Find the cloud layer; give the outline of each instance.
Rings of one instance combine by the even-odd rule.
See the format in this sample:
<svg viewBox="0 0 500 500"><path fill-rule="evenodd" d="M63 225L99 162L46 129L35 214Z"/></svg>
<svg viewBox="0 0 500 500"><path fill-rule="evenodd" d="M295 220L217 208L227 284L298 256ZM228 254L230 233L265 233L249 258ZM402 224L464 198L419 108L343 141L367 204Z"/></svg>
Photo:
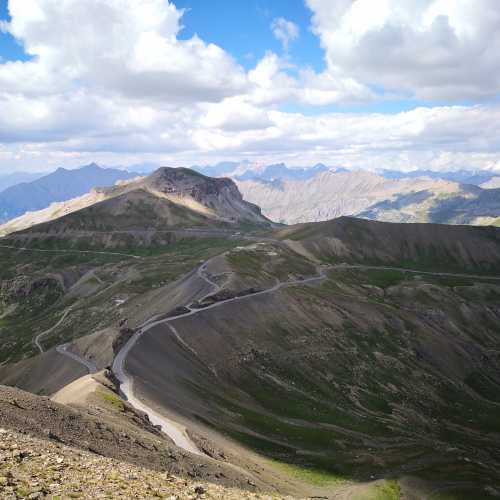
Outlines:
<svg viewBox="0 0 500 500"><path fill-rule="evenodd" d="M200 38L179 39L183 12L164 0L9 0L12 22L1 25L22 43L31 60L0 63L0 172L13 167L39 169L57 164L76 165L91 159L111 163L153 160L176 165L243 157L263 162L281 160L304 165L318 161L361 168L447 168L470 167L500 169L500 107L478 100L496 96L500 87L500 67L494 57L500 52L500 9L493 0L468 1L381 0L376 11L369 0L306 0L313 13L313 28L325 50L326 70L320 73L293 65L293 60L269 52L248 72L226 50ZM325 112L321 105L371 102L387 98L387 94L413 96L423 99L472 99L476 105L422 107L394 114ZM280 17L270 27L286 51L299 32L295 25ZM314 112L291 112L291 106L308 109Z"/></svg>
<svg viewBox="0 0 500 500"><path fill-rule="evenodd" d="M313 30L318 35L325 50L328 71L334 74L348 74L362 85L382 87L387 90L424 99L473 99L498 96L500 88L500 67L498 56L500 52L500 6L497 0L376 0L306 0L313 13Z"/></svg>

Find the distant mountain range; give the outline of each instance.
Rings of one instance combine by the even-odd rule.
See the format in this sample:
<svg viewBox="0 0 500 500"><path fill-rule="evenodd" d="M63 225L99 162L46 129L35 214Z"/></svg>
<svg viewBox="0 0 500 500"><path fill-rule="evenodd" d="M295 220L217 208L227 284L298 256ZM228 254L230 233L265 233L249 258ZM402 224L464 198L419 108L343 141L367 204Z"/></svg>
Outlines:
<svg viewBox="0 0 500 500"><path fill-rule="evenodd" d="M489 182L493 179L500 180L500 173L496 173L488 171L472 171L468 170L446 171L440 172L428 170L416 170L408 172L404 172L393 170L383 170L379 173L386 178L391 179L410 179L426 177L433 179L438 179L447 180L463 184L470 184L480 186Z"/></svg>
<svg viewBox="0 0 500 500"><path fill-rule="evenodd" d="M12 185L0 193L0 222L5 222L29 211L36 211L48 207L51 203L64 201L84 194L97 186L113 186L117 181L131 179L138 174L116 169L102 168L95 164L89 164L78 169L70 170L59 168L54 172L31 181Z"/></svg>
<svg viewBox="0 0 500 500"><path fill-rule="evenodd" d="M40 173L18 172L7 174L0 174L0 192L8 188L17 184L25 182L26 183L31 182L45 175L46 174Z"/></svg>
<svg viewBox="0 0 500 500"><path fill-rule="evenodd" d="M323 172L332 171L339 172L348 170L341 168L335 168L319 163L311 167L289 167L284 163L280 163L263 166L257 166L247 162L221 162L217 164L206 166L193 166L191 168L203 174L215 177L224 176L228 176L240 181L249 180L263 180L267 181L286 180L308 180Z"/></svg>
<svg viewBox="0 0 500 500"><path fill-rule="evenodd" d="M266 216L275 221L289 224L322 221L346 215L388 222L432 222L453 224L500 225L500 189L483 189L477 186L426 177L418 178L389 179L377 174L361 171L351 171L337 172L323 172L308 180L282 180L268 181L259 179L236 181L245 199L260 206Z"/></svg>
<svg viewBox="0 0 500 500"><path fill-rule="evenodd" d="M434 222L458 224L500 224L500 175L490 171L463 170L438 172L427 170L404 172L386 169L377 173L350 170L340 167L330 167L320 163L310 167L290 167L283 163L260 165L249 162L224 161L213 165L193 166L192 170L210 177L230 177L237 183L245 199L261 207L264 214L272 220L286 223L315 222L345 215L394 222ZM0 186L8 186L0 195L0 223L4 223L26 213L46 209L46 213L27 217L22 221L52 218L57 214L63 215L69 211L66 201L79 197L83 198L70 202L71 210L102 200L96 193L87 194L95 187L110 187L117 182L148 174L158 169L154 163L142 163L118 168L102 168L94 163L74 170L59 169L47 175L20 172L0 177ZM59 205L48 208L53 202Z"/></svg>
<svg viewBox="0 0 500 500"><path fill-rule="evenodd" d="M247 161L239 162L232 162L228 161L206 166L192 166L191 168L203 174L216 177L223 176L229 176L239 181L254 180L274 181L295 180L308 180L323 172L343 173L342 172L357 171L340 167L330 167L320 163L310 167L290 167L283 163L272 164L266 166L253 164ZM407 172L388 169L383 169L375 173L385 178L395 180L428 178L438 180L445 180L465 184L470 184L489 188L500 187L500 172L476 170L439 171L425 170L415 170Z"/></svg>

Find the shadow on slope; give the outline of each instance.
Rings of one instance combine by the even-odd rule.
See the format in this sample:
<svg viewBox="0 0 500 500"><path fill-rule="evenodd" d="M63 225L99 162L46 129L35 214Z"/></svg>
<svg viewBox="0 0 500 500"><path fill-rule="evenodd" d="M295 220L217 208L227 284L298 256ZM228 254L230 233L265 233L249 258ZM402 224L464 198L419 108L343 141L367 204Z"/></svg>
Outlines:
<svg viewBox="0 0 500 500"><path fill-rule="evenodd" d="M396 266L423 270L500 274L500 229L491 227L456 226L433 224L419 224L389 223L344 217L329 221L291 226L275 233L277 238L289 241L295 250L328 263L350 262L367 264Z"/></svg>
<svg viewBox="0 0 500 500"><path fill-rule="evenodd" d="M144 335L131 353L126 366L136 380L138 391L159 408L165 408L281 463L295 464L315 472L329 484L336 477L363 481L371 478L417 476L438 486L446 482L459 489L472 486L479 495L487 485L498 489L499 445L500 330L499 287L489 284L418 279L404 275L391 276L355 271L335 271L322 286L298 286L267 296L256 297L174 321L175 332L161 325Z"/></svg>

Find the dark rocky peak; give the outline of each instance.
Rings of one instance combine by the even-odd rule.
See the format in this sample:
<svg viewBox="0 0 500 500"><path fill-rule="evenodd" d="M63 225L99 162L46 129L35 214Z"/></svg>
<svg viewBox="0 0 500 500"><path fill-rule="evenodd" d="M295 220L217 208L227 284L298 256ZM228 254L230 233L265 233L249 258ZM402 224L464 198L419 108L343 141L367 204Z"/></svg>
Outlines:
<svg viewBox="0 0 500 500"><path fill-rule="evenodd" d="M213 195L218 196L224 193L235 197L241 200L241 195L234 182L228 178L216 178L208 177L193 170L186 168L181 168L161 167L144 180L144 184L146 187L166 194L184 196L190 196L201 202L205 196Z"/></svg>

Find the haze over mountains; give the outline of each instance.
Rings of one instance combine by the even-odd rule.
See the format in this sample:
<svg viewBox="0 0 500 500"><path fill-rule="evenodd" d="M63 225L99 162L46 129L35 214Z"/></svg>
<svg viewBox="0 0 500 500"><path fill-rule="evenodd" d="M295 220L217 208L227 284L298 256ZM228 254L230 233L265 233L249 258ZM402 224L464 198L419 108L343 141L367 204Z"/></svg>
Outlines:
<svg viewBox="0 0 500 500"><path fill-rule="evenodd" d="M116 169L104 169L95 164L90 164L79 169L71 170L60 168L54 172L31 181L9 186L0 193L0 222L4 222L27 212L39 210L47 207L50 203L67 200L84 194L98 186L110 186L121 180L133 178L136 174Z"/></svg>
<svg viewBox="0 0 500 500"><path fill-rule="evenodd" d="M25 182L30 182L35 180L47 174L39 173L33 173L25 172L19 171L21 172L15 172L8 174L0 174L0 192L12 186Z"/></svg>
<svg viewBox="0 0 500 500"><path fill-rule="evenodd" d="M327 171L305 181L288 180L267 182L259 180L239 181L238 185L246 199L261 206L264 214L273 220L289 224L327 220L344 215L349 215L390 222L433 222L455 224L497 224L500 213L500 191L496 189L485 189L472 185L467 185L439 179L420 178L388 179L376 174L367 172L342 172L338 173Z"/></svg>
<svg viewBox="0 0 500 500"><path fill-rule="evenodd" d="M381 169L379 173L351 170L340 167L330 167L320 164L306 168L289 167L283 163L271 165L255 165L248 162L222 162L215 165L193 167L196 171L215 177L230 177L236 182L245 199L261 207L265 216L276 222L293 223L320 221L344 215L355 216L376 220L398 222L434 222L456 224L498 225L500 221L500 177L491 171L475 171L437 172L428 170L405 172ZM32 223L48 220L104 199L105 195L97 188L111 186L118 182L156 171L156 164L135 164L127 170L103 168L93 164L74 170L61 169L28 183L10 186L0 193L0 221L5 223L30 211L45 210L40 213L28 214L19 221L13 221L0 229L3 234L13 228L27 227ZM7 175L5 182L10 183L16 179L38 174L20 174ZM140 173L133 172L132 167Z"/></svg>

